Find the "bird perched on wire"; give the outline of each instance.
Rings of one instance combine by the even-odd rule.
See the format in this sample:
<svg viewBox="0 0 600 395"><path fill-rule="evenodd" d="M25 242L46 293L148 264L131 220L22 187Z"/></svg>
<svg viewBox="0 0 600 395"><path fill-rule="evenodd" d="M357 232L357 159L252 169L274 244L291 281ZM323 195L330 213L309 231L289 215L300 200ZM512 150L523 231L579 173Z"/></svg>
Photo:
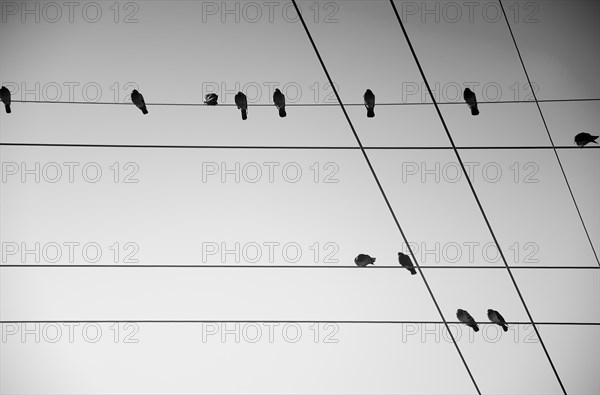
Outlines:
<svg viewBox="0 0 600 395"><path fill-rule="evenodd" d="M490 321L502 327L505 332L508 331L508 327L505 320L502 316L498 311L492 309L488 309L487 311L487 315Z"/></svg>
<svg viewBox="0 0 600 395"><path fill-rule="evenodd" d="M479 332L479 328L476 322L473 318L467 311L460 309L458 309L456 315L459 321L463 323L472 328L475 332Z"/></svg>
<svg viewBox="0 0 600 395"><path fill-rule="evenodd" d="M365 267L370 264L372 264L375 262L376 258L370 256L365 254L359 254L354 260L355 264L360 267Z"/></svg>
<svg viewBox="0 0 600 395"><path fill-rule="evenodd" d="M134 89L131 94L131 99L134 104L141 110L143 114L148 114L148 112L143 96L138 91Z"/></svg>
<svg viewBox="0 0 600 395"><path fill-rule="evenodd" d="M237 108L241 110L241 115L243 120L247 120L247 98L245 94L241 92L239 92L235 95L234 100L237 107Z"/></svg>
<svg viewBox="0 0 600 395"><path fill-rule="evenodd" d="M400 264L405 268L410 271L411 275L416 275L417 273L412 262L411 257L401 252L398 252L398 259Z"/></svg>
<svg viewBox="0 0 600 395"><path fill-rule="evenodd" d="M574 141L579 147L583 147L587 144L589 143L593 143L598 144L596 140L600 136L594 136L586 132L581 132L575 136Z"/></svg>
<svg viewBox="0 0 600 395"><path fill-rule="evenodd" d="M285 104L285 97L281 92L279 89L275 89L275 91L273 95L273 101L276 107L278 108L280 117L286 117Z"/></svg>
<svg viewBox="0 0 600 395"><path fill-rule="evenodd" d="M374 111L375 103L375 96L371 90L367 89L363 96L364 100L364 103L367 110L367 117L372 119L375 115Z"/></svg>
<svg viewBox="0 0 600 395"><path fill-rule="evenodd" d="M204 104L206 105L213 106L218 105L218 95L214 93L210 93L205 95Z"/></svg>
<svg viewBox="0 0 600 395"><path fill-rule="evenodd" d="M466 103L467 103L471 110L471 114L474 116L479 115L479 112L475 93L468 88L465 88L463 96Z"/></svg>
<svg viewBox="0 0 600 395"><path fill-rule="evenodd" d="M10 104L11 106L11 94L9 90L4 86L3 85L0 89L0 100L4 103L5 107L6 113L11 113L11 109Z"/></svg>

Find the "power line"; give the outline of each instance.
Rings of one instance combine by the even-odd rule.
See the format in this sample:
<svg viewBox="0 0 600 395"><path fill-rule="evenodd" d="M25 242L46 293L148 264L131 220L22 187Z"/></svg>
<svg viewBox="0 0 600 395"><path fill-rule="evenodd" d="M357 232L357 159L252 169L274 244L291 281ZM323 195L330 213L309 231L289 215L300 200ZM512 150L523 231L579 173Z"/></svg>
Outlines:
<svg viewBox="0 0 600 395"><path fill-rule="evenodd" d="M242 146L220 145L155 145L133 144L98 144L76 143L35 143L13 142L0 142L0 146L41 147L106 148L143 148L166 149L246 149L269 150L361 150L359 146L266 146L259 145L255 146L249 145ZM584 148L576 146L467 146L455 147L460 150L541 150L564 149L574 149L578 150L585 149L600 149L600 146L588 146ZM369 150L453 150L454 148L450 146L363 146L362 149Z"/></svg>
<svg viewBox="0 0 600 395"><path fill-rule="evenodd" d="M450 143L454 149L453 150L477 204L500 255L512 281L519 297L535 331L541 345L545 353L564 394L567 395L566 391L550 356L536 326L509 266L494 232L468 174L461 157L455 145L452 137L439 107L436 102L429 84L417 55L395 5L394 0L389 0L408 45L424 82L431 97L439 117Z"/></svg>
<svg viewBox="0 0 600 395"><path fill-rule="evenodd" d="M112 320L105 320L0 320L0 324L20 324L53 323L141 323L150 324L155 323L178 324L217 323L269 323L320 324L324 324L328 323L335 324L435 324L442 325L446 324L461 325L466 325L458 321L396 320L225 320L221 319L207 320L195 320L191 319L187 320L158 320L142 319L124 320L120 319ZM600 322L535 322L539 325L558 326L600 326ZM512 321L514 322L507 322L508 325L531 325L531 322ZM486 322L476 322L480 325L498 325L488 321Z"/></svg>
<svg viewBox="0 0 600 395"><path fill-rule="evenodd" d="M141 320L137 319L131 320L124 320L119 320L1 320L0 324L100 324L119 323L124 324L128 323L151 324L188 324L227 323L254 323L258 324L262 323L283 324L403 324L444 325L445 322L449 325L466 325L459 321L414 321L404 320L400 321L392 320L221 320L217 319L213 320ZM539 325L558 326L600 326L600 322L535 322ZM531 325L531 322L523 321L513 321L506 324L511 325ZM488 321L477 322L478 325L498 325Z"/></svg>
<svg viewBox="0 0 600 395"><path fill-rule="evenodd" d="M300 10L297 4L296 0L292 0L293 4L310 42L326 76L344 114L354 136L356 141L360 148L363 155L383 198L404 241L408 248L410 255L418 270L440 316L445 324L446 328L449 332L456 349L479 395L481 395L479 388L459 347L454 336L451 332L441 309L415 257L411 247L382 186L358 135L346 110L339 94L319 52L307 26Z"/></svg>
<svg viewBox="0 0 600 395"><path fill-rule="evenodd" d="M390 269L397 270L408 270L400 265L388 266L370 266L367 268L360 268L355 265L336 266L326 265L234 265L221 264L199 265L192 264L188 265L180 264L169 265L163 264L156 264L154 265L148 264L45 264L2 264L0 268L105 268L204 268L251 269L347 269L360 271L365 270ZM538 270L600 270L600 267L594 266L511 266L511 269ZM448 266L438 265L424 265L420 268L427 269L474 269L479 270L486 269L497 269L506 270L505 266L479 266L475 265L471 266L467 265Z"/></svg>
<svg viewBox="0 0 600 395"><path fill-rule="evenodd" d="M134 105L130 102L104 102L82 101L58 101L36 100L12 100L13 103L46 104L64 104L83 105L87 104L94 105ZM165 106L188 107L214 107L201 103L180 103L174 102L170 103L164 102L155 102L153 103L147 102L146 106ZM338 107L339 103L286 103L286 107ZM376 103L377 106L410 106L433 105L433 102L387 102L383 103ZM537 103L533 100L499 100L495 101L478 101L478 104L504 104ZM600 101L600 98L576 98L574 99L544 99L538 101L540 102L579 102ZM274 103L249 103L248 107L273 107ZM461 101L455 101L453 102L438 102L438 105L466 105ZM219 103L216 107L238 107L234 103ZM364 106L364 103L350 103L343 106Z"/></svg>
<svg viewBox="0 0 600 395"><path fill-rule="evenodd" d="M555 155L569 192L588 240L598 265L600 268L600 261L582 216L566 174L560 158L556 149L554 148L553 151ZM532 87L532 84L514 35L506 14L501 0L499 0L500 5L516 50L528 82L529 86ZM554 147L554 143L544 116L540 106L534 89L531 89L535 102L542 120L549 139L553 147Z"/></svg>

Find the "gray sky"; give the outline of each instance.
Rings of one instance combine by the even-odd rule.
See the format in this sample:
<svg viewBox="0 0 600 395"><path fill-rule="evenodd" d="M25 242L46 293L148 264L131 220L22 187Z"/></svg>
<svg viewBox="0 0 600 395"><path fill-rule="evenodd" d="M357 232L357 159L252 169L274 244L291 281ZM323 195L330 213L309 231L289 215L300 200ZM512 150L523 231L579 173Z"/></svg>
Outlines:
<svg viewBox="0 0 600 395"><path fill-rule="evenodd" d="M0 268L0 392L4 394L232 393L343 394L469 394L477 392L443 324L359 323L325 324L332 321L442 321L422 278L398 267L397 251L408 251L340 108L303 27L296 19L291 2L180 1L78 2L71 11L62 2L0 1L0 82L13 92L12 114L0 113L1 143L349 147L345 149L109 148L1 146L2 180L0 195L2 265L47 265ZM456 308L466 309L478 321L487 321L486 310L494 307L510 322L530 321L451 149L393 149L400 147L450 147L449 141L388 0L326 1L298 1L312 35L357 132L418 261L446 320L456 322ZM460 150L477 192L534 321L600 323L600 270L553 151L545 149ZM395 1L437 102L441 111L457 147L552 146L497 2ZM538 100L600 99L597 1L503 1ZM451 323L451 329L482 394L561 394L561 389L531 325L511 325L508 333L486 324L475 334L465 326ZM600 394L600 325L538 325L540 333L568 394ZM600 149L558 149L558 153L596 252L600 251ZM572 146L575 133L600 134L599 101L539 103L555 146ZM227 336L221 323L154 323L75 325L70 340L67 323L28 325L4 322L29 320L66 321L205 320L324 321L319 324L229 324ZM310 265L334 268L121 268L51 267L55 265ZM481 115L473 118L461 97L467 85L477 93ZM292 104L283 119L270 104L277 86ZM232 99L239 89L249 95L248 121L242 121ZM376 94L375 118L367 119L361 97L368 87ZM143 93L150 113L145 116L128 101L133 87ZM346 269L360 252L376 257L375 267ZM218 107L162 105L200 102L210 91L220 94ZM119 102L127 105L26 103L19 101ZM578 266L592 269L528 269L521 266ZM457 268L453 266L492 266L498 269Z"/></svg>

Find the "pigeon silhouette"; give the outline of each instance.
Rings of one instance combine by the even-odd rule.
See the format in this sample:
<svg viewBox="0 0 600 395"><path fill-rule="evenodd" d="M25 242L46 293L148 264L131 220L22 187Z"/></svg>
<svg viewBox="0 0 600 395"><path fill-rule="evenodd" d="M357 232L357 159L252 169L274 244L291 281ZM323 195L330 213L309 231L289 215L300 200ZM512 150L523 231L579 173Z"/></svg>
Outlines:
<svg viewBox="0 0 600 395"><path fill-rule="evenodd" d="M479 328L476 322L473 318L467 311L460 309L458 309L456 315L459 321L463 323L472 328L475 332L479 332Z"/></svg>
<svg viewBox="0 0 600 395"><path fill-rule="evenodd" d="M361 267L365 267L370 264L372 264L375 262L376 258L370 257L369 255L363 254L359 254L355 259L354 261L357 266Z"/></svg>
<svg viewBox="0 0 600 395"><path fill-rule="evenodd" d="M134 104L141 110L143 114L148 114L148 112L143 96L138 91L134 89L131 94L131 99Z"/></svg>
<svg viewBox="0 0 600 395"><path fill-rule="evenodd" d="M11 94L9 90L4 86L3 85L0 89L0 100L4 103L5 107L6 113L11 113L11 106L10 108L11 102Z"/></svg>
<svg viewBox="0 0 600 395"><path fill-rule="evenodd" d="M464 93L464 99L470 108L471 110L471 114L474 116L479 115L479 112L475 93L468 88L465 88Z"/></svg>
<svg viewBox="0 0 600 395"><path fill-rule="evenodd" d="M243 120L247 120L247 98L245 94L241 92L238 92L235 96L234 98L237 108L241 110L241 115Z"/></svg>
<svg viewBox="0 0 600 395"><path fill-rule="evenodd" d="M204 104L206 105L213 106L218 105L218 95L214 93L210 93L205 95Z"/></svg>
<svg viewBox="0 0 600 395"><path fill-rule="evenodd" d="M405 268L410 271L411 275L416 275L417 273L414 267L413 263L411 259L408 255L401 253L403 252L398 252L398 259L400 264Z"/></svg>
<svg viewBox="0 0 600 395"><path fill-rule="evenodd" d="M372 119L375 115L374 111L375 103L375 96L371 90L367 89L363 97L365 106L367 109L367 117Z"/></svg>
<svg viewBox="0 0 600 395"><path fill-rule="evenodd" d="M279 116L283 118L287 116L285 109L285 97L281 92L279 89L275 89L275 91L273 95L273 101L275 105L279 110Z"/></svg>
<svg viewBox="0 0 600 395"><path fill-rule="evenodd" d="M574 141L579 147L583 147L587 144L589 143L593 143L597 144L599 143L595 140L600 136L594 136L590 134L585 132L581 132L575 136Z"/></svg>
<svg viewBox="0 0 600 395"><path fill-rule="evenodd" d="M505 332L507 332L508 331L508 327L505 320L502 316L498 311L492 309L488 309L487 311L487 315L490 321L502 327Z"/></svg>

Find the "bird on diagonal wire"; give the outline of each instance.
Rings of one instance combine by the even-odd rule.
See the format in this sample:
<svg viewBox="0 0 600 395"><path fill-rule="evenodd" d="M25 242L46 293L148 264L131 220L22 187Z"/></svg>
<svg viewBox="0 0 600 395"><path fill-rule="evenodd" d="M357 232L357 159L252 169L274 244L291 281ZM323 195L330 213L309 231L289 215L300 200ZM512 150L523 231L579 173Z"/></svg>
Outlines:
<svg viewBox="0 0 600 395"><path fill-rule="evenodd" d="M583 147L589 143L593 143L598 144L597 140L599 136L594 136L586 132L581 132L575 136L574 141L579 147Z"/></svg>
<svg viewBox="0 0 600 395"><path fill-rule="evenodd" d="M488 309L487 311L487 315L490 321L502 327L505 332L508 331L508 327L505 320L502 316L498 311L492 309Z"/></svg>
<svg viewBox="0 0 600 395"><path fill-rule="evenodd" d="M479 112L475 93L468 88L465 88L463 96L465 101L470 108L471 110L471 114L474 116L479 115Z"/></svg>
<svg viewBox="0 0 600 395"><path fill-rule="evenodd" d="M239 92L235 95L234 100L237 107L237 108L241 110L241 114L242 120L246 120L247 118L247 98L245 94L241 92Z"/></svg>
<svg viewBox="0 0 600 395"><path fill-rule="evenodd" d="M143 114L148 114L148 112L143 96L138 91L134 89L131 94L131 99L134 104L141 110Z"/></svg>
<svg viewBox="0 0 600 395"><path fill-rule="evenodd" d="M11 113L11 94L9 90L9 89L4 86L3 85L0 89L0 99L4 104L6 113Z"/></svg>
<svg viewBox="0 0 600 395"><path fill-rule="evenodd" d="M376 258L370 256L365 254L359 254L354 260L355 264L360 267L365 267L370 264L374 264Z"/></svg>
<svg viewBox="0 0 600 395"><path fill-rule="evenodd" d="M275 89L275 91L273 95L273 101L276 107L278 108L280 117L286 117L285 104L285 97L282 92L278 89Z"/></svg>
<svg viewBox="0 0 600 395"><path fill-rule="evenodd" d="M476 322L473 318L467 311L460 309L458 309L456 315L459 321L463 323L472 328L475 332L479 332L479 328Z"/></svg>
<svg viewBox="0 0 600 395"><path fill-rule="evenodd" d="M411 257L401 252L398 252L398 259L400 264L409 271L410 271L411 275L416 275L417 273L412 262Z"/></svg>
<svg viewBox="0 0 600 395"><path fill-rule="evenodd" d="M214 93L210 93L205 95L204 104L206 105L213 106L218 105L218 95Z"/></svg>
<svg viewBox="0 0 600 395"><path fill-rule="evenodd" d="M364 103L367 110L367 117L372 119L375 115L374 111L375 103L375 96L371 90L367 89L363 96L364 100Z"/></svg>

